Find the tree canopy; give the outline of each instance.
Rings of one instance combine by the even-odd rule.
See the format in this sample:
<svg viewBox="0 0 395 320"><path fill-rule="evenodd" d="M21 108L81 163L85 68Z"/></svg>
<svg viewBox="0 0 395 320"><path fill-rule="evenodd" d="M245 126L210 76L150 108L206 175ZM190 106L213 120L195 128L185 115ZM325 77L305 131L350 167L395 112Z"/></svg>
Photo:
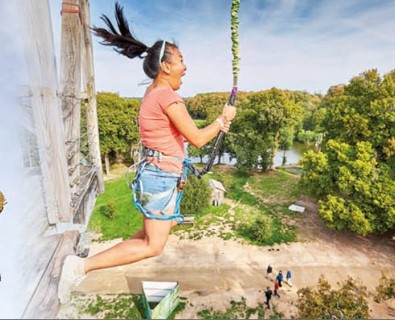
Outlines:
<svg viewBox="0 0 395 320"><path fill-rule="evenodd" d="M305 319L369 319L369 308L367 298L367 288L359 284L353 279L350 276L347 280L343 282L338 290L332 289L331 286L324 276L321 276L316 289L308 287L297 290L299 296L297 304L298 310L298 318Z"/></svg>
<svg viewBox="0 0 395 320"><path fill-rule="evenodd" d="M322 103L326 110L323 126L325 130L323 148L319 153L308 152L301 161L303 166L302 185L309 190L319 198L319 213L328 226L337 230L350 230L362 235L370 233L381 233L395 229L395 193L394 166L395 112L395 72L391 72L381 78L375 69L353 78L349 84L333 87L329 90Z"/></svg>
<svg viewBox="0 0 395 320"><path fill-rule="evenodd" d="M140 102L136 99L129 99L121 98L118 94L105 92L101 92L97 94L98 118L99 126L100 148L103 155L109 154L113 152L116 153L127 154L130 150L132 144L138 143L139 139L138 132L138 113Z"/></svg>

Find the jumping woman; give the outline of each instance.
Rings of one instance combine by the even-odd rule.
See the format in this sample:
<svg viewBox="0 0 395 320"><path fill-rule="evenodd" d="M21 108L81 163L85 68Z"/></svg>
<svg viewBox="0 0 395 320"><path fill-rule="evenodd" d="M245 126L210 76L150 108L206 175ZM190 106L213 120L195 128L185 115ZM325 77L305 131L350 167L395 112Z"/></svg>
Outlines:
<svg viewBox="0 0 395 320"><path fill-rule="evenodd" d="M154 215L172 214L174 212L177 192L177 183L183 169L184 145L186 141L199 148L203 146L217 136L220 131L227 132L236 114L236 110L233 106L225 105L222 112L214 122L202 129L198 129L186 108L183 99L175 92L182 86L182 79L187 69L181 53L176 44L163 40L158 40L150 47L137 40L130 30L121 6L116 2L115 7L115 15L119 31L118 33L109 19L105 14L101 18L109 29L92 27L93 33L102 39L102 45L113 46L115 51L131 59L138 57L143 60L143 69L145 73L152 81L146 90L139 113L139 132L141 141L145 148L151 151L147 156L147 164L141 173L140 177L143 188L144 208ZM67 256L64 262L58 289L58 296L61 303L67 302L73 287L79 284L89 271L129 264L144 259L160 255L165 247L171 228L177 224L175 220L166 220L150 219L144 216L143 223L143 228L129 239L91 257L83 258L73 255Z"/></svg>

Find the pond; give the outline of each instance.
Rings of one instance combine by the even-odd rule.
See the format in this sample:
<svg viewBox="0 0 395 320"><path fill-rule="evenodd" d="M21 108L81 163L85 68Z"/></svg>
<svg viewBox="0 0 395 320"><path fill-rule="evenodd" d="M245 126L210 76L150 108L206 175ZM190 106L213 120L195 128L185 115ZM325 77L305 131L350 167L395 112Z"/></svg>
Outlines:
<svg viewBox="0 0 395 320"><path fill-rule="evenodd" d="M293 165L298 164L298 161L302 158L304 153L308 150L312 148L312 146L296 142L295 141L289 151L286 151L285 158L285 165ZM283 163L284 151L279 149L276 155L274 161L275 166L281 166ZM229 164L234 165L238 162L236 158L230 159L229 154L225 153L221 159L222 164ZM194 163L200 163L200 157L192 157L191 160ZM203 157L203 162L207 164L208 156ZM216 159L214 163L217 163L217 157Z"/></svg>

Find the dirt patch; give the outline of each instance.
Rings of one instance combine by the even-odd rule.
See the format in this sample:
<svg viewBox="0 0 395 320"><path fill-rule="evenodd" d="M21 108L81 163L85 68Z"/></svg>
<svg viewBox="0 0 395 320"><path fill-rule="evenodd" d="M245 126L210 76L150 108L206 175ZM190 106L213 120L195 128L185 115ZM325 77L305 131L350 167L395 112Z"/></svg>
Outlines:
<svg viewBox="0 0 395 320"><path fill-rule="evenodd" d="M265 271L268 263L273 264L274 272L292 270L293 276L293 286L284 285L280 291L281 298L274 297L273 302L277 309L288 318L296 314L297 289L315 285L322 273L334 287L349 276L360 280L373 293L383 270L388 270L395 274L394 259L394 246L375 239L357 240L360 238L349 235L340 236L333 233L334 237L328 237L326 241L311 241L300 243L276 245L272 247L260 247L242 244L232 240L226 241L217 237L211 237L193 241L179 239L176 235L171 235L166 249L162 256L142 261L126 266L91 272L88 276L76 289L77 294L94 294L141 293L141 281L178 281L180 285L180 295L188 300L186 307L177 317L181 319L196 318L198 311L212 307L219 310L227 308L231 300L239 300L243 297L247 299L247 304L252 307L264 301L263 290L274 282L266 277ZM392 318L390 307L386 303L376 304L371 296L370 304L372 318ZM91 243L90 255L105 249L120 241L120 239L104 243ZM70 315L71 306L63 305L60 315Z"/></svg>
<svg viewBox="0 0 395 320"><path fill-rule="evenodd" d="M175 234L170 235L167 246L162 256L141 261L130 265L91 272L87 277L76 289L76 294L113 294L126 293L141 294L141 281L178 281L180 285L180 296L187 298L186 308L176 316L180 319L196 319L199 311L212 307L217 310L225 310L230 304L231 300L239 301L242 297L246 298L247 305L253 307L264 301L264 291L267 286L273 287L273 280L266 278L266 266L272 263L274 274L281 270L285 273L289 268L293 275L293 286L284 285L280 291L281 298L274 297L272 300L278 311L288 318L296 315L297 290L303 287L316 285L320 276L324 275L334 288L350 276L361 281L372 294L369 298L370 314L372 318L391 319L395 317L395 306L392 300L378 304L373 301L373 294L381 276L381 272L387 270L395 276L395 241L391 241L389 237L361 237L345 232L330 231L323 223L318 215L317 204L306 198L302 198L295 203L306 208L304 213L298 214L294 220L300 239L298 243L275 245L271 247L260 247L233 240L225 240L213 234L197 240L182 239ZM108 248L121 241L118 239L103 243L91 242L89 246L91 255ZM57 318L79 318L74 305L63 305ZM238 204L226 199L226 203L233 211ZM266 312L266 317L270 317L271 312Z"/></svg>

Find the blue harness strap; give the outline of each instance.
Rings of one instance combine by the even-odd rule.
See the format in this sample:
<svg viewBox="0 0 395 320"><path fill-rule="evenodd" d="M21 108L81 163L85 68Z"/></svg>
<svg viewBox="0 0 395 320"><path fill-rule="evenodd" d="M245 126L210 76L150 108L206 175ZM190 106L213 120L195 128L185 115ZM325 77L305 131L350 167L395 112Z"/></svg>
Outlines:
<svg viewBox="0 0 395 320"><path fill-rule="evenodd" d="M164 220L170 220L174 219L178 225L184 221L184 216L180 212L180 207L183 194L183 188L186 182L187 174L190 173L195 173L196 170L193 165L190 159L184 159L183 164L183 169L177 185L178 189L174 213L169 215L161 211L159 215L155 215L143 207L141 203L141 197L137 197L138 192L142 197L144 191L140 179L141 174L148 163L147 159L143 159L138 165L138 169L135 177L132 182L130 186L132 190L132 196L133 202L135 206L145 217L149 219Z"/></svg>

